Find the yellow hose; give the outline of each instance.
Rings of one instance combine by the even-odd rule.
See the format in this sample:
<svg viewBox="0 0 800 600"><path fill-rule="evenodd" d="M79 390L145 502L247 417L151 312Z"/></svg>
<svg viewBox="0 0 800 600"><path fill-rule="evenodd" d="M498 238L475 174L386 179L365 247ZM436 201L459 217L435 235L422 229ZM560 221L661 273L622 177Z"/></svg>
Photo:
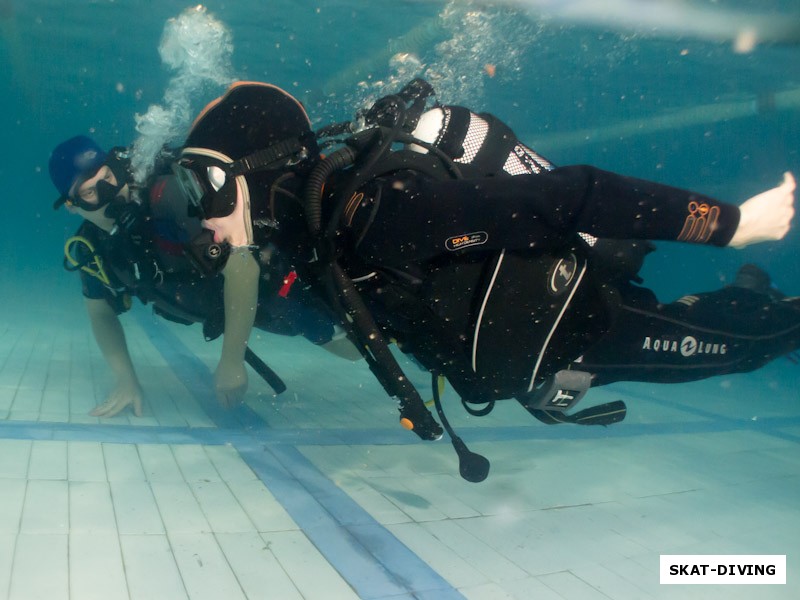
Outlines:
<svg viewBox="0 0 800 600"><path fill-rule="evenodd" d="M110 281L103 267L102 260L89 240L81 236L73 236L66 241L64 248L65 259L74 267L78 267L88 274L97 278L106 285L110 285ZM93 257L91 262L82 265L73 255L73 247L78 244L82 244L86 246Z"/></svg>

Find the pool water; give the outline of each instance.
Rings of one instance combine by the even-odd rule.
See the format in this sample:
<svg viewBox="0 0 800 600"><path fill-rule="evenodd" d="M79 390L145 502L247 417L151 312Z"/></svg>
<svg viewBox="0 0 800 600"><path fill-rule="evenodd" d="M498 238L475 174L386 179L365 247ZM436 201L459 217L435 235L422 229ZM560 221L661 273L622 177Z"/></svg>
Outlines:
<svg viewBox="0 0 800 600"><path fill-rule="evenodd" d="M138 137L136 116L170 103L164 97L180 73L163 65L159 50L165 23L187 9L186 3L132 0L0 1L3 148L0 170L6 219L0 244L0 537L0 599L363 598L575 599L796 598L800 565L800 452L800 365L786 356L755 372L678 385L620 384L591 390L590 403L624 399L629 407L626 422L607 428L545 427L514 403L502 403L485 419L468 416L448 388L443 399L453 424L469 445L492 461L490 477L479 485L462 481L449 443L424 443L398 426L395 406L362 363L343 363L304 341L255 332L250 344L289 385L279 397L251 371L247 404L229 412L218 407L210 387L221 345L204 342L199 328L166 323L140 304L122 318L132 355L145 388L144 416L88 417L113 385L85 316L77 277L62 270L63 244L79 225L76 217L50 209L56 194L47 175L48 153L60 141L82 132L106 147L129 144ZM223 79L269 81L302 100L316 126L347 118L416 75L432 80L442 101L496 114L524 141L558 165L585 164L703 192L736 203L779 182L784 171L800 172L800 39L764 44L737 53L734 36L708 32L737 10L789 21L798 9L789 0L639 3L681 12L688 5L711 11L681 33L591 15L575 20L567 7L585 16L591 3L321 0L317 3L243 0L205 5L231 38L231 60L188 91L180 107L189 118L224 90ZM660 243L641 272L647 285L664 301L730 283L741 263L759 263L784 293L800 296L799 235L795 228L783 241L738 251ZM660 586L659 556L675 555L787 555L787 584L771 586ZM428 375L404 361L409 377L427 397Z"/></svg>

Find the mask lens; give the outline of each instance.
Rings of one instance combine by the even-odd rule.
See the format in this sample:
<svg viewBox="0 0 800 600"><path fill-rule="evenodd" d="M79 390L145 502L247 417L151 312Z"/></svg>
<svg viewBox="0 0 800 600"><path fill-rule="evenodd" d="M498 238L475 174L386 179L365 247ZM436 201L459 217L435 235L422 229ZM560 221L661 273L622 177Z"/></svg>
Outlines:
<svg viewBox="0 0 800 600"><path fill-rule="evenodd" d="M186 196L193 206L203 212L202 200L206 194L205 187L200 179L193 169L188 168L179 162L172 165L172 169L178 183L184 195Z"/></svg>
<svg viewBox="0 0 800 600"><path fill-rule="evenodd" d="M220 167L216 166L212 166L207 168L208 179L215 191L219 191L226 182L226 174Z"/></svg>
<svg viewBox="0 0 800 600"><path fill-rule="evenodd" d="M96 176L102 166L96 170L83 175L77 179L72 188L74 191L69 198L69 202L73 205L90 212L96 211L106 204L100 200L96 186L82 192L81 189L89 180ZM96 201L90 201L90 196Z"/></svg>

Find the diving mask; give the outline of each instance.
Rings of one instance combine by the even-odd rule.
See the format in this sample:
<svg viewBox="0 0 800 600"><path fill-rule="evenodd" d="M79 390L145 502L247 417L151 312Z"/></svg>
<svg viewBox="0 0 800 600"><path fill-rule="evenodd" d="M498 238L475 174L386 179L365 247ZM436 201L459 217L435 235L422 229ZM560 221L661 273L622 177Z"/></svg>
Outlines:
<svg viewBox="0 0 800 600"><path fill-rule="evenodd" d="M235 204L235 186L226 188L232 191L232 198L227 198L228 194L218 195L229 179L225 171L220 166L213 164L206 164L201 160L194 160L185 157L172 164L172 169L181 191L202 218L224 217L231 213ZM230 183L233 184L235 178L230 178Z"/></svg>
<svg viewBox="0 0 800 600"><path fill-rule="evenodd" d="M102 165L94 169L86 172L77 178L71 186L69 194L63 196L54 204L54 208L58 208L62 204L67 203L89 212L96 211L107 206L120 196L123 189L131 180L129 165L130 161L125 153L118 151L112 151ZM90 181L97 178L102 171L103 176L90 185L85 185Z"/></svg>
<svg viewBox="0 0 800 600"><path fill-rule="evenodd" d="M95 178L103 167L101 169L93 173L88 174L78 179L73 188L74 190L66 200L70 204L86 211L93 212L98 210L107 206L117 198L125 185L125 182L121 182L115 178L112 180L112 171L108 169L105 176L87 187L86 183ZM114 179L117 183L113 183Z"/></svg>

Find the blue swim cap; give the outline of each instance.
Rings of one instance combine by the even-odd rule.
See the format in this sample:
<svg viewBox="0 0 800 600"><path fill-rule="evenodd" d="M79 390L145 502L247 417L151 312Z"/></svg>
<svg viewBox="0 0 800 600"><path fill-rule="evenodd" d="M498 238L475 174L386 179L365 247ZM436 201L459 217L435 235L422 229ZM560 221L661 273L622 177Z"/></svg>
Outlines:
<svg viewBox="0 0 800 600"><path fill-rule="evenodd" d="M104 164L107 155L96 142L86 136L76 136L58 145L53 151L49 160L49 172L51 180L61 195L65 197L69 194L70 188L79 176L98 170Z"/></svg>

